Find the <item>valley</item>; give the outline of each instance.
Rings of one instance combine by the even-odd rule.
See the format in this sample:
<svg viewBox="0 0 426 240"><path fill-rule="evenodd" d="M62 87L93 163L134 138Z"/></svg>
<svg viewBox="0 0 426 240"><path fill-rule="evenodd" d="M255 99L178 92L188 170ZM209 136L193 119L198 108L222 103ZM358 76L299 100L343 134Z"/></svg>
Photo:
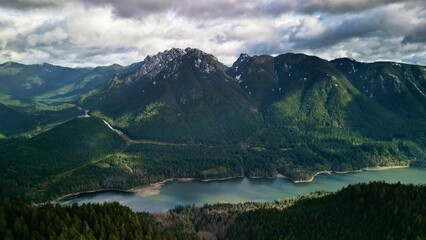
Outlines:
<svg viewBox="0 0 426 240"><path fill-rule="evenodd" d="M150 144L154 145L171 146L176 146L181 147L192 146L190 144L182 143L164 142L149 140L144 140L138 139L140 140L134 140L132 139L121 131L112 127L106 120L102 120L105 125L120 136L126 143L127 145L136 144ZM199 146L202 144L192 144L193 145L195 145ZM214 146L209 146L212 147Z"/></svg>
<svg viewBox="0 0 426 240"><path fill-rule="evenodd" d="M174 0L0 0L0 240L54 239L107 240L320 240L324 239L423 240L426 236L426 0L302 0L219 0L178 1Z"/></svg>
<svg viewBox="0 0 426 240"><path fill-rule="evenodd" d="M337 172L355 171L365 168L396 166L424 166L426 153L426 102L423 94L426 90L426 69L422 66L386 62L363 63L350 59L337 59L329 61L313 56L289 53L275 56L242 54L231 66L224 65L212 55L195 48L180 49L174 48L145 58L143 61L126 66L113 65L104 67L74 69L51 65L26 65L9 62L0 65L0 119L5 122L0 126L0 196L18 196L29 201L44 202L70 193L108 189L129 189L173 178L214 179L237 177L266 178L283 175L295 182L311 181L316 173L328 171Z"/></svg>
<svg viewBox="0 0 426 240"><path fill-rule="evenodd" d="M294 183L290 181L282 176L275 178L237 178L222 180L205 181L190 179L163 182L151 185L145 189L134 189L127 191L104 191L81 193L65 197L60 199L61 204L69 207L73 204L117 202L124 206L131 208L134 212L142 212L159 213L171 210L180 205L185 205L201 207L205 204L225 203L234 204L247 202L270 203L278 200L289 199L307 195L311 193L320 191L335 192L349 185L379 181L390 183L415 184L426 184L426 169L420 168L405 168L399 169L376 171L365 171L354 173L345 173L347 174L334 173L318 175L311 183Z"/></svg>
<svg viewBox="0 0 426 240"><path fill-rule="evenodd" d="M0 0L0 240L54 239L107 240L300 240L324 239L423 240L426 236L426 0L302 0L219 0L178 1L174 0Z"/></svg>

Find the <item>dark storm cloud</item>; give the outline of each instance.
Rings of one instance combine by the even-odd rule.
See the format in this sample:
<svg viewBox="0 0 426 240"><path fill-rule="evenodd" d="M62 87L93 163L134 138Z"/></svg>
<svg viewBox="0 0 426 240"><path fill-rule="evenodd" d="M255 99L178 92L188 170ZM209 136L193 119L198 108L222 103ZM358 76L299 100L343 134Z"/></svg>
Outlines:
<svg viewBox="0 0 426 240"><path fill-rule="evenodd" d="M89 0L84 2L85 4L98 6L101 5L108 5L113 7L114 11L118 16L128 18L136 17L137 18L142 18L147 15L154 13L174 12L179 15L182 16L194 18L205 18L238 17L250 15L255 12L260 3L240 0L217 0L213 1L203 0L194 1L190 0L182 0L178 1L172 0L165 0L161 1L155 0L148 0L144 1L134 0L121 1L109 0Z"/></svg>
<svg viewBox="0 0 426 240"><path fill-rule="evenodd" d="M354 0L312 0L308 1L298 1L298 6L297 4L296 10L300 12L307 13L323 12L328 13L337 13L360 12L366 10L375 8L381 6L388 5L394 3L406 3L411 1L409 0ZM415 2L414 0L410 2Z"/></svg>
<svg viewBox="0 0 426 240"><path fill-rule="evenodd" d="M315 0L298 1L290 0L249 1L241 0L200 0L196 1L190 0L164 0L160 1L156 0L123 0L119 1L115 0L2 0L0 7L15 8L15 9L28 10L35 8L39 8L57 6L72 2L77 3L82 3L88 6L111 6L118 17L129 18L141 18L147 15L154 13L174 12L179 15L188 17L199 18L238 18L243 16L272 17L278 16L290 12L306 14L319 13L337 14L355 12L359 12L394 3L420 3L425 1L419 0Z"/></svg>
<svg viewBox="0 0 426 240"><path fill-rule="evenodd" d="M423 4L413 4L412 2L404 5L396 5L391 8L377 8L359 13L342 16L335 16L335 15L317 18L317 25L323 28L321 32L312 36L299 36L300 31L305 31L304 19L292 32L291 30L287 42L296 48L301 49L312 49L321 48L334 45L348 40L353 38L364 39L367 41L371 38L379 39L400 38L404 37L403 43L426 42L426 6ZM315 30L312 26L311 32Z"/></svg>
<svg viewBox="0 0 426 240"><path fill-rule="evenodd" d="M290 34L289 42L298 48L318 48L333 45L342 41L345 41L350 38L357 37L361 38L374 36L377 35L382 35L385 37L393 34L398 29L393 29L386 24L386 17L379 13L359 16L346 19L337 24L326 21L324 24L324 29L322 33L316 36L310 38L298 37L298 34L303 25L298 27L295 31Z"/></svg>
<svg viewBox="0 0 426 240"><path fill-rule="evenodd" d="M364 60L426 61L426 0L279 0L255 0L251 1L241 0L102 0L0 0L0 58L19 61L46 61L56 63L94 65L140 61L144 56L173 47L196 47L214 54L222 61L230 65L241 52L252 54L278 54L288 52L301 52L318 55L325 58L349 56Z"/></svg>
<svg viewBox="0 0 426 240"><path fill-rule="evenodd" d="M36 8L43 8L47 7L58 6L63 4L69 1L70 0L2 0L0 4L0 8L1 7L24 10L28 10Z"/></svg>
<svg viewBox="0 0 426 240"><path fill-rule="evenodd" d="M408 2L403 0L358 0L354 1L336 0L315 0L299 1L286 0L282 1L272 1L264 3L259 4L258 8L262 14L267 15L275 16L280 15L284 13L292 12L304 14L323 13L334 14L353 13L360 12L382 6L394 3L401 2Z"/></svg>
<svg viewBox="0 0 426 240"><path fill-rule="evenodd" d="M256 42L247 42L243 47L243 51L253 54L272 53L276 54L288 52L302 52L319 55L328 58L334 58L342 56L354 56L360 60L371 61L379 60L404 61L418 63L426 59L424 43L426 43L426 8L423 2L408 1L404 4L401 3L378 7L362 11L366 7L351 8L352 11L358 10L362 12L354 12L346 14L328 14L315 16L311 15L302 15L295 25L276 30L275 35L266 41ZM338 11L348 11L348 7L342 8ZM381 2L376 1L374 6L380 6Z"/></svg>
<svg viewBox="0 0 426 240"><path fill-rule="evenodd" d="M296 1L292 0L270 1L255 1L233 0L218 0L214 1L206 0L197 0L199 1L185 0L178 1L172 0L165 0L161 1L155 0L147 0L143 1L135 0L120 1L110 0L88 0L84 3L96 5L103 5L107 4L113 7L116 14L121 17L142 17L147 14L154 13L172 11L184 16L198 18L196 17L215 18L237 18L242 16L273 17L286 13L293 12L307 14L311 14L317 12L335 14L354 12L359 12L394 3L404 3L423 2L420 0L348 0L316 0Z"/></svg>
<svg viewBox="0 0 426 240"><path fill-rule="evenodd" d="M411 32L404 36L403 40L402 41L403 44L422 43L426 43L426 21L423 25L419 26L416 28Z"/></svg>

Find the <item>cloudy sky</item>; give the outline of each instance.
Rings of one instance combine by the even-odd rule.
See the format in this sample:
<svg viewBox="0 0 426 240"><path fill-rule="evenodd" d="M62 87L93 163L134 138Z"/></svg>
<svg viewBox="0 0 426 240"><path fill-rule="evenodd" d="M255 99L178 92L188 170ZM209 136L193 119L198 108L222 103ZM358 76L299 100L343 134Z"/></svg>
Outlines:
<svg viewBox="0 0 426 240"><path fill-rule="evenodd" d="M361 61L388 60L426 65L426 0L420 0L283 0L279 1L269 0L128 0L0 0L0 62L13 61L25 63L49 63L68 66L85 66L108 65L114 63L125 65L142 60L147 56L174 47L184 48L189 47L197 48L213 54L226 64L231 64L241 52L252 54L277 54L289 52L301 52L315 55L328 59L343 57L351 57Z"/></svg>

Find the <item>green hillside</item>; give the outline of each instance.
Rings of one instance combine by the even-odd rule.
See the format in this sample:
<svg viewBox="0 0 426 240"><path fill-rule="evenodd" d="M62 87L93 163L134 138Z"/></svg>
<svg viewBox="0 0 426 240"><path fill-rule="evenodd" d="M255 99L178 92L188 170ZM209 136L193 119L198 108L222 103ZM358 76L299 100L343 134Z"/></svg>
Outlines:
<svg viewBox="0 0 426 240"><path fill-rule="evenodd" d="M259 209L238 215L234 225L228 232L227 239L424 239L426 235L426 223L424 219L426 209L423 200L426 195L426 187L409 185L376 183L360 184L347 187L334 194L319 198L302 200L284 210L272 209Z"/></svg>
<svg viewBox="0 0 426 240"><path fill-rule="evenodd" d="M263 95L269 87L268 104L264 104L260 107L265 123L262 129L243 143L251 147L247 161L252 162L256 161L256 165L265 167L269 173L278 172L295 179L308 179L312 176L312 172L323 170L350 170L359 169L367 166L386 165L406 165L410 159L425 159L424 144L416 138L410 136L402 137L407 131L418 131L417 126L407 125L407 119L388 109L368 97L355 88L347 78L328 61L301 54L286 54L275 57L273 62L265 66L265 60L257 65L256 71L269 76L275 73L276 83L262 77L256 81L256 88L248 88L253 94L258 88ZM244 70L240 77L240 85L254 84L251 75L246 75ZM245 56L241 68L234 64L233 69L243 69L244 62L255 62L260 58L271 59L266 57L251 57ZM258 174L249 172L249 176ZM267 99L265 94L262 99ZM249 77L247 81L245 76Z"/></svg>
<svg viewBox="0 0 426 240"><path fill-rule="evenodd" d="M179 206L167 212L154 215L154 219L163 230L174 229L197 233L202 239L422 239L426 236L424 218L426 209L422 202L426 193L426 185L417 185L389 184L381 182L371 182L351 185L334 193L324 192L315 192L311 194L289 199L279 199L272 202L248 202L233 204L226 203L206 204L200 207L194 206Z"/></svg>
<svg viewBox="0 0 426 240"><path fill-rule="evenodd" d="M19 196L30 199L42 199L47 196L44 192L55 186L57 179L61 178L86 165L96 161L97 159L106 155L120 150L124 147L124 143L119 136L112 132L100 119L90 118L83 118L70 121L59 126L16 145L13 149L8 148L0 153L0 177L1 181L0 196ZM54 196L61 194L60 187L56 193L48 193ZM90 182L89 177L86 181ZM71 189L66 189L67 192Z"/></svg>
<svg viewBox="0 0 426 240"><path fill-rule="evenodd" d="M158 228L152 220L150 215L143 214L136 214L126 207L122 206L117 203L95 204L88 204L80 206L61 207L63 206L49 204L38 206L25 204L21 201L16 202L12 202L8 199L4 199L0 204L0 236L4 239L10 240L15 239L94 239L159 239L169 240L180 239L199 239L195 234L177 230L164 231Z"/></svg>
<svg viewBox="0 0 426 240"><path fill-rule="evenodd" d="M35 98L45 102L51 100L60 100L64 101L69 100L74 100L78 98L82 95L104 84L108 81L113 78L113 76L125 70L125 68L119 65L115 64L114 65L101 67L97 67L90 71L83 73L79 75L72 81L48 92L41 95Z"/></svg>
<svg viewBox="0 0 426 240"><path fill-rule="evenodd" d="M414 141L423 146L426 141L426 126L425 122L426 116L426 68L422 66L387 62L363 63L348 59L337 59L332 61L332 64L336 66L353 85L361 92L372 100L380 104L400 117L405 119L403 126L398 126L398 131L395 135L396 138L410 138Z"/></svg>
<svg viewBox="0 0 426 240"><path fill-rule="evenodd" d="M0 64L0 93L9 95L20 98L29 98L46 93L59 88L72 82L81 75L90 71L91 70L86 68L78 69L69 68L48 64L46 63L38 65L27 65L11 62Z"/></svg>
<svg viewBox="0 0 426 240"><path fill-rule="evenodd" d="M239 88L236 81L224 73L227 68L211 55L204 53L197 49L173 49L146 59L141 65L139 70L129 75L118 77L107 85L94 91L91 95L83 98L82 105L91 110L93 115L107 119L111 124L125 132L130 136L137 139L147 139L172 142L201 143L214 143L237 142L246 137L259 127L261 118L255 106Z"/></svg>
<svg viewBox="0 0 426 240"><path fill-rule="evenodd" d="M272 56L266 55L254 56L252 57L246 54L241 54L235 63L227 70L227 74L233 77L238 81L240 88L250 95L250 98L254 99L259 107L264 107L268 105L278 97L282 90L278 85L279 81L277 78L275 70L274 59Z"/></svg>
<svg viewBox="0 0 426 240"><path fill-rule="evenodd" d="M224 66L214 56L193 48L168 50L126 67L115 65L88 70L72 80L63 81L58 88L48 87L29 99L0 94L0 114L5 117L0 120L0 133L26 133L26 138L35 135L32 139L4 139L0 141L0 164L5 167L0 171L0 177L6 184L2 191L4 195L25 194L29 198L45 199L80 191L102 189L126 189L170 178L189 177L204 179L241 176L260 177L273 177L280 173L294 180L310 180L317 171L348 171L374 166L412 165L426 166L426 121L424 115L424 67L392 63L361 63L347 59L328 61L313 56L289 53L273 57L268 55L252 56L243 53L231 67ZM53 74L45 77L52 79L61 71L78 71L49 65L23 65L8 63L1 65L3 73L30 74L30 69L35 67L33 74L51 69ZM123 140L103 123L101 118L126 135ZM68 121L84 114L83 108L89 110L92 118ZM37 123L37 132L31 124L25 129L27 116ZM8 93L12 88L0 86L0 92Z"/></svg>
<svg viewBox="0 0 426 240"><path fill-rule="evenodd" d="M75 100L84 94L105 83L118 73L129 71L132 67L125 68L118 65L113 65L104 67L88 68L72 68L57 66L45 63L43 64L27 65L11 62L0 64L0 133L6 135L32 135L56 125L75 118L84 113L77 109Z"/></svg>
<svg viewBox="0 0 426 240"><path fill-rule="evenodd" d="M216 204L199 207L191 206L180 206L166 212L153 214L135 213L117 203L89 204L66 206L48 204L40 205L30 205L23 202L4 199L0 201L0 235L6 239L26 239L31 237L39 239L104 239L108 238L113 239L424 239L426 235L426 208L423 202L426 195L426 186L418 186L375 182L349 186L335 193L317 193L297 198L262 203Z"/></svg>
<svg viewBox="0 0 426 240"><path fill-rule="evenodd" d="M134 65L134 71L119 74L105 86L98 88L82 98L80 103L92 111L93 115L102 118L134 139L151 140L166 143L162 146L132 146L123 153L126 159L132 159L130 164L142 174L120 173L111 186L131 187L132 183L123 185L123 179L130 179L133 184L159 180L158 176L169 177L195 177L200 178L238 176L241 172L247 176L274 176L281 173L295 180L310 179L315 172L325 170L343 171L354 170L370 166L405 165L414 160L419 166L425 159L424 131L425 120L409 118L371 98L354 86L342 69L337 68L335 63L318 58L301 54L284 54L276 57L266 56L249 56L243 53L229 69L212 56L195 49L172 49L147 58L138 65ZM213 156L220 154L231 161L219 161L209 158L209 163L191 158L200 154L208 153ZM194 145L194 149L180 146L167 146L167 143ZM198 148L199 144L213 145L214 149ZM164 154L151 154L154 149ZM85 171L100 171L96 167ZM100 179L95 182L102 185ZM222 144L232 144L226 147Z"/></svg>
<svg viewBox="0 0 426 240"><path fill-rule="evenodd" d="M46 103L50 101L72 101L79 97L83 94L105 83L113 77L117 73L129 71L132 67L125 68L116 64L110 66L98 67L93 69L89 68L72 68L53 65L45 63L41 64L28 65L11 62L0 64L0 94L8 95L15 98L37 100Z"/></svg>
<svg viewBox="0 0 426 240"><path fill-rule="evenodd" d="M35 127L37 123L32 117L26 114L6 106L0 103L0 136L4 137L20 132L27 131Z"/></svg>
<svg viewBox="0 0 426 240"><path fill-rule="evenodd" d="M386 62L366 63L362 63L349 59L337 59L332 61L332 64L335 65L356 88L367 96L395 112L412 117L424 118L426 115L426 68L422 66Z"/></svg>

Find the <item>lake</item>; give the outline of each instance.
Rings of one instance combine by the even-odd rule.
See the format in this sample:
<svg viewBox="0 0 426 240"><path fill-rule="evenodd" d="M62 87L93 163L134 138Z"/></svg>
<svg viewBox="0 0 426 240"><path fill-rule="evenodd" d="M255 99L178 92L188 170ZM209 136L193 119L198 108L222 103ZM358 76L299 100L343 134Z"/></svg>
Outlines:
<svg viewBox="0 0 426 240"><path fill-rule="evenodd" d="M91 202L95 202L99 203L115 201L121 204L129 207L133 210L139 212L156 212L165 211L178 205L186 205L190 204L201 205L208 203L226 202L233 203L252 201L273 201L279 198L287 198L307 194L314 191L336 191L348 185L362 182L379 181L383 181L391 183L399 182L403 183L426 184L426 168L408 168L396 169L381 171L364 171L355 173L339 174L330 174L318 175L313 182L307 183L294 183L284 178L268 179L258 179L240 178L221 181L214 181L204 182L200 181L180 182L171 182L164 185L157 194L149 196L141 197L133 193L116 191L106 191L91 193L83 193L61 202L66 205L76 203L81 204Z"/></svg>

